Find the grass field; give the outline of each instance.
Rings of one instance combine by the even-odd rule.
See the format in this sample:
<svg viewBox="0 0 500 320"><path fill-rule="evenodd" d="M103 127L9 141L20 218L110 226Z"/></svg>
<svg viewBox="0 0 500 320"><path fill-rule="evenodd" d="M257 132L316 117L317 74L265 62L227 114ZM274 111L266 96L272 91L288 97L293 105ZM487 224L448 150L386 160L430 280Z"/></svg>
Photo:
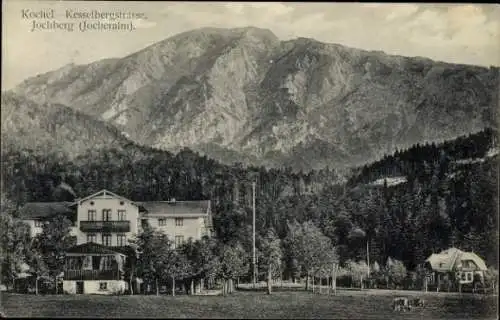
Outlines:
<svg viewBox="0 0 500 320"><path fill-rule="evenodd" d="M236 292L227 297L217 296L140 296L52 295L41 296L1 293L1 310L8 317L86 317L109 318L141 318L145 317L168 318L307 318L337 319L341 318L374 319L497 319L497 297L429 293L424 295L420 293L406 294L391 292L368 291L362 292L339 291L336 296L320 295L302 291L280 291L269 296L262 292ZM394 295L412 297L417 295L426 300L426 307L403 313L392 312L391 303Z"/></svg>

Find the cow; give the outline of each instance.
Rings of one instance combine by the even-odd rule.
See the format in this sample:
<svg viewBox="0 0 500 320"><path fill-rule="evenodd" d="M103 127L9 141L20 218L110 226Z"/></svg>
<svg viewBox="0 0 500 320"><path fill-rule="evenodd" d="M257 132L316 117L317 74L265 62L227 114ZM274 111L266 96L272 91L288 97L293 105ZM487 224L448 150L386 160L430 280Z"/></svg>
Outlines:
<svg viewBox="0 0 500 320"><path fill-rule="evenodd" d="M416 298L411 302L411 305L414 307L424 307L425 305L425 301L424 299Z"/></svg>
<svg viewBox="0 0 500 320"><path fill-rule="evenodd" d="M406 311L410 311L411 309L410 302L409 304L408 298L404 297L395 297L393 301L393 310L396 311L401 311L405 312Z"/></svg>

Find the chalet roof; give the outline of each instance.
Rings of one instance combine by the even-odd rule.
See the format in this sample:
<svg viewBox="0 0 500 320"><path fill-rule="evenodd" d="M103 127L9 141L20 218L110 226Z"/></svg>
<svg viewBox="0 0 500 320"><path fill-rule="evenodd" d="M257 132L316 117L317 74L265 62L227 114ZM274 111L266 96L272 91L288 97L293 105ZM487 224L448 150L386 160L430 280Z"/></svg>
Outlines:
<svg viewBox="0 0 500 320"><path fill-rule="evenodd" d="M120 250L113 250L109 247L99 244L90 242L74 246L70 248L65 252L68 254L105 254L114 255L119 254L123 255L124 254L118 251Z"/></svg>
<svg viewBox="0 0 500 320"><path fill-rule="evenodd" d="M178 215L187 215L191 214L200 215L208 215L210 207L210 203L209 199L204 201L156 201L140 202L139 204L146 209L148 215L153 214Z"/></svg>
<svg viewBox="0 0 500 320"><path fill-rule="evenodd" d="M462 256L461 254L460 259L462 261L466 260L470 260L474 262L481 271L485 271L488 269L483 259L473 252L462 252Z"/></svg>
<svg viewBox="0 0 500 320"><path fill-rule="evenodd" d="M480 270L487 270L484 260L472 252L465 252L456 248L451 248L441 252L437 254L433 254L426 260L434 271L443 272L448 272L452 271L457 268L461 265L461 261L470 260L474 262Z"/></svg>
<svg viewBox="0 0 500 320"><path fill-rule="evenodd" d="M116 194L112 192L105 189L104 189L85 197L81 199L77 199L76 202L76 203L80 203L87 200L94 198L98 196L105 195L109 195L115 198L116 198L128 201L136 205L137 205L137 202L133 201L122 196Z"/></svg>
<svg viewBox="0 0 500 320"><path fill-rule="evenodd" d="M20 210L19 214L21 219L27 220L31 220L49 218L56 215L60 214L68 216L68 217L75 213L71 207L73 203L71 202L29 202L24 205Z"/></svg>

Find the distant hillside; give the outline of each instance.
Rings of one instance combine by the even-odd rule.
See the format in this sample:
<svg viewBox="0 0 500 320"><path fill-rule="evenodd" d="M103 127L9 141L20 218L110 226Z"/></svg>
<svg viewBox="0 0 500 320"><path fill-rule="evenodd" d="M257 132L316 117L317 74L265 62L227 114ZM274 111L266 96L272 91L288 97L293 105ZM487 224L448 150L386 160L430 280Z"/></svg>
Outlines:
<svg viewBox="0 0 500 320"><path fill-rule="evenodd" d="M124 131L137 143L169 150L177 150L188 147L226 163L238 161L267 167L290 166L296 170L318 168L362 165L418 143L437 142L496 126L498 103L499 69L436 62L429 59L394 56L377 51L365 51L303 38L281 42L271 31L251 27L232 29L205 28L179 34L121 59L107 59L86 65L69 65L57 70L28 79L13 90L18 94L41 103L61 104L105 121Z"/></svg>
<svg viewBox="0 0 500 320"><path fill-rule="evenodd" d="M47 103L40 105L24 97L8 92L1 95L1 103L2 107L1 120L2 152L7 152L12 149L20 150L29 149L44 152L60 153L71 158L76 157L84 153L111 147L121 148L132 143L112 125L94 118L86 114L63 105Z"/></svg>
<svg viewBox="0 0 500 320"><path fill-rule="evenodd" d="M442 172L446 172L450 166L456 167L465 166L469 164L480 163L487 161L495 161L498 157L498 131L487 127L486 129L479 132L437 144L433 143L427 144L417 144L406 150L398 150L393 155L388 155L377 161L358 169L356 174L351 178L348 184L353 185L378 181L385 179L396 178L411 176L410 178L421 177L427 176L429 179L435 173L434 167L439 166Z"/></svg>

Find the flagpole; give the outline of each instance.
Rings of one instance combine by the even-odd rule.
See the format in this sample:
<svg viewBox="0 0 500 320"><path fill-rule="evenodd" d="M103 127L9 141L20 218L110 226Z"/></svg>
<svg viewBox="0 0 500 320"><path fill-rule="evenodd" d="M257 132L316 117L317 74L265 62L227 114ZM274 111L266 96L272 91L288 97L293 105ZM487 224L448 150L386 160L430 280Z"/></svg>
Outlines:
<svg viewBox="0 0 500 320"><path fill-rule="evenodd" d="M255 191L256 183L254 182L252 182L253 198L252 197L253 206L253 223L252 221L253 227L253 233L252 235L253 239L252 238L253 245L253 259L252 257L253 265L253 286L255 289L256 281L256 257L255 238Z"/></svg>

